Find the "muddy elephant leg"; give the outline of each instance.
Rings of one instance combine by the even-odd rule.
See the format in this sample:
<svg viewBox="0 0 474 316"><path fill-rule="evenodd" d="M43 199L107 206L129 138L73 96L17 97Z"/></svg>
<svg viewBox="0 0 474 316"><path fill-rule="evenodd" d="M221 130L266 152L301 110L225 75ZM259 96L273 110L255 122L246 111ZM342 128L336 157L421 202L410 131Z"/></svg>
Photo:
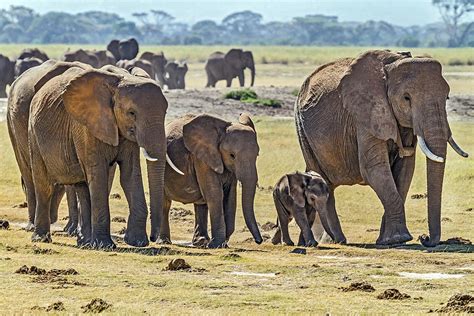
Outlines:
<svg viewBox="0 0 474 316"><path fill-rule="evenodd" d="M206 247L210 240L208 233L208 209L207 204L203 204L199 205L194 203L195 221L194 233L192 242L194 246L199 247Z"/></svg>
<svg viewBox="0 0 474 316"><path fill-rule="evenodd" d="M235 229L236 203L236 197L237 181L234 181L229 188L224 189L224 212L226 231L226 239L228 242Z"/></svg>
<svg viewBox="0 0 474 316"><path fill-rule="evenodd" d="M85 182L84 182L73 185L73 191L76 193L78 205L78 216L77 239L77 243L79 247L87 246L91 246L92 230L92 225L91 221L92 219L91 212L91 200L89 188Z"/></svg>
<svg viewBox="0 0 474 316"><path fill-rule="evenodd" d="M281 244L282 240L281 239L281 231L279 221L277 217L276 224L277 227L275 233L271 240L271 241L273 245Z"/></svg>
<svg viewBox="0 0 474 316"><path fill-rule="evenodd" d="M171 200L165 197L163 205L162 215L162 219L160 227L160 233L159 238L156 243L163 244L172 244L171 237L170 229L169 214L172 202Z"/></svg>
<svg viewBox="0 0 474 316"><path fill-rule="evenodd" d="M145 198L142 178L139 159L140 159L138 146L134 146L122 151L126 158L119 161L120 173L120 184L124 191L129 207L129 215L127 223L127 229L123 240L129 245L140 247L148 246L149 242L146 230L146 224L148 212ZM113 178L110 174L116 170L111 168L108 170L107 197L109 196L110 189Z"/></svg>
<svg viewBox="0 0 474 316"><path fill-rule="evenodd" d="M280 200L279 196L273 194L274 202L277 211L279 228L281 235L282 242L286 244L286 245L293 246L294 244L290 237L288 227L288 225L292 218L291 217L286 209Z"/></svg>
<svg viewBox="0 0 474 316"><path fill-rule="evenodd" d="M78 218L79 214L78 205L78 198L76 194L76 191L73 185L66 185L65 188L68 207L68 211L69 215L68 222L63 230L68 233L69 236L75 236L77 233Z"/></svg>

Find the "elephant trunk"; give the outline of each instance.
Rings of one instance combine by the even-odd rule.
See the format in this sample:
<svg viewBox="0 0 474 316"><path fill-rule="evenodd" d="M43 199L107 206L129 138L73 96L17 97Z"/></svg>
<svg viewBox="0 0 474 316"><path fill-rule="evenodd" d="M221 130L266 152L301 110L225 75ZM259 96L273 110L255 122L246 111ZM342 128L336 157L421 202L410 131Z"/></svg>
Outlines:
<svg viewBox="0 0 474 316"><path fill-rule="evenodd" d="M255 175L249 175L239 179L242 185L242 205L243 213L246 224L252 235L254 239L257 244L262 244L263 240L260 233L255 216L254 209L254 201L256 189L257 182L256 169L255 171Z"/></svg>
<svg viewBox="0 0 474 316"><path fill-rule="evenodd" d="M253 66L249 67L251 71L251 87L255 86L254 85L255 75L255 65L251 65Z"/></svg>

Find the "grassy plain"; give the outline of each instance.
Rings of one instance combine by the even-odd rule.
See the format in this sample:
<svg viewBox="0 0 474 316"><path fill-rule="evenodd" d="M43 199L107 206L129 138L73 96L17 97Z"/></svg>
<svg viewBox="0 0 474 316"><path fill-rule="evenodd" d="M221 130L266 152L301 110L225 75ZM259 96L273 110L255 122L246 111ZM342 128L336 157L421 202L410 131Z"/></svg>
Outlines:
<svg viewBox="0 0 474 316"><path fill-rule="evenodd" d="M423 313L439 308L453 295L460 292L474 295L474 271L473 258L474 246L441 245L433 249L422 248L416 241L397 249L374 249L382 212L381 204L369 188L360 186L338 188L336 192L337 205L343 229L350 244L346 246L328 245L307 250L306 255L288 253L295 247L274 246L267 242L259 246L248 240L250 233L246 231L240 207L238 211L236 233L232 236L229 249L205 250L176 245L169 246L176 254L152 255L153 249L132 249L120 242L118 251L108 252L77 249L73 238L54 235L52 244L32 244L29 239L31 233L21 230L19 224L26 221L27 210L11 207L25 200L19 182L19 174L9 142L5 122L0 127L0 219L8 219L12 226L9 230L0 230L0 313L33 313L32 306L46 307L55 302L63 302L67 313L80 313L82 306L99 297L113 305L108 311L115 313L190 314L246 314L349 313L366 314L381 313L402 314ZM256 217L260 224L275 220L276 214L269 188L282 174L304 168L292 120L258 117L255 120L261 151L258 161L259 183L264 189L258 190L256 197ZM443 196L443 239L460 236L474 241L474 194L474 162L472 158L462 159L449 149ZM47 269L75 268L80 274L75 276L66 276L67 282L35 283L34 277L13 273L22 265L33 265ZM426 212L426 199L408 199L406 205L408 226L414 238L427 231ZM466 151L474 153L474 124L466 122L452 122L453 134ZM172 238L179 243L191 240L194 215L186 215L172 220ZM425 158L418 152L416 171L409 195L426 193ZM399 272L438 273L463 276L457 279L411 279L400 276ZM387 288L396 288L412 297L406 300L382 301L375 297ZM358 281L367 281L375 287L375 292L344 292L338 288ZM169 261L175 258L184 258L195 271L163 271ZM111 201L112 216L128 216L124 198ZM293 240L297 240L298 229L293 223L290 227ZM47 254L35 254L35 246L51 251ZM59 219L66 216L66 205L62 202ZM118 231L124 224L112 223L112 232ZM116 181L112 191L124 196ZM62 219L54 228L61 228L66 222ZM191 205L172 205L191 210ZM267 236L273 235L271 231L262 233Z"/></svg>

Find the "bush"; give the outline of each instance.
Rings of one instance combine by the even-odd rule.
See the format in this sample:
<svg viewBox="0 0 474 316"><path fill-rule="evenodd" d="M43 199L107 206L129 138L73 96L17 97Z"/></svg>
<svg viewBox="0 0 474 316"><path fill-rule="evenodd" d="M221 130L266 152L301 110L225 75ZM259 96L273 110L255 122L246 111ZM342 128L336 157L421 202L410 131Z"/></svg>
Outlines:
<svg viewBox="0 0 474 316"><path fill-rule="evenodd" d="M461 66L465 64L462 60L458 59L450 59L448 63L448 65L453 66Z"/></svg>
<svg viewBox="0 0 474 316"><path fill-rule="evenodd" d="M281 108L281 101L273 99L266 99L258 98L256 92L250 89L243 89L231 91L225 94L223 98L229 99L238 100L242 102L249 103L259 106L263 106L275 108Z"/></svg>

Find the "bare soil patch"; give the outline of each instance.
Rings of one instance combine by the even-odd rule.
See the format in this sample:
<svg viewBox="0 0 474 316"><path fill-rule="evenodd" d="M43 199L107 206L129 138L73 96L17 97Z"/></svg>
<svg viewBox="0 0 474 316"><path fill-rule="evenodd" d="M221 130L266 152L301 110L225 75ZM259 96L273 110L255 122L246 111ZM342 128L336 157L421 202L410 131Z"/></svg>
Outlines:
<svg viewBox="0 0 474 316"><path fill-rule="evenodd" d="M170 210L170 218L173 220L186 220L190 219L188 217L193 215L193 212L184 208L178 207L172 207Z"/></svg>

